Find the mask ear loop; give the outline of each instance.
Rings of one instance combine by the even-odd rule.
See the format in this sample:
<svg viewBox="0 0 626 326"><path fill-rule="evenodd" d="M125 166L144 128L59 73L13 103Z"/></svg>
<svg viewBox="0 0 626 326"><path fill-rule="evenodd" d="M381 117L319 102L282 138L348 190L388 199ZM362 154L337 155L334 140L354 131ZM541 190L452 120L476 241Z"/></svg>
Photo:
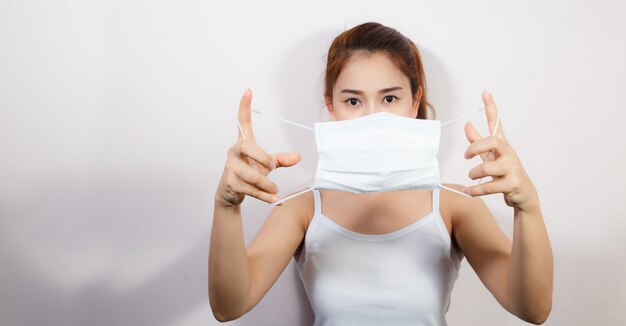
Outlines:
<svg viewBox="0 0 626 326"><path fill-rule="evenodd" d="M253 109L251 109L251 111L265 116L279 120L283 122L291 124L296 126L314 131L315 131L315 129L307 126L290 121L273 115L266 113Z"/></svg>
<svg viewBox="0 0 626 326"><path fill-rule="evenodd" d="M244 132L242 126L241 126L239 121L237 121L237 125L243 139L247 141L247 137L246 137ZM252 165L252 168L256 171L258 171L256 167L256 165Z"/></svg>
<svg viewBox="0 0 626 326"><path fill-rule="evenodd" d="M443 126L456 121L462 119L480 112L485 110L485 108L482 108L478 110L470 113L465 114L447 121L440 124Z"/></svg>
<svg viewBox="0 0 626 326"><path fill-rule="evenodd" d="M290 121L270 114L253 109L251 111L271 118L279 120L283 122L291 124L302 128L311 130L315 132L315 129L307 126ZM273 203L268 203L271 205L276 206L282 203L287 200L300 195L306 192L316 189L312 186L308 186L306 189L290 195L279 200ZM242 136L244 140L247 140L246 136L238 120L237 124Z"/></svg>
<svg viewBox="0 0 626 326"><path fill-rule="evenodd" d="M279 200L273 203L271 203L269 204L275 206L280 204L285 201L294 197L296 197L309 191L311 191L315 189L315 187L313 186L308 186L306 189L290 195Z"/></svg>
<svg viewBox="0 0 626 326"><path fill-rule="evenodd" d="M315 132L315 129L310 127L287 120L270 114L253 109L251 111L259 114L291 124L303 128L308 129ZM307 192L315 189L315 186L309 186L303 190L283 198L276 202L269 204L275 206L280 204L287 200L300 195ZM447 121L440 124L441 127L445 125L467 117L482 111L486 109L482 108L477 111L460 116ZM471 196L465 193L449 187L439 184L438 187L442 188L455 193L471 198ZM240 131L245 141L246 137L241 126L238 121L237 123ZM495 129L496 131L499 122L499 114Z"/></svg>
<svg viewBox="0 0 626 326"><path fill-rule="evenodd" d="M240 124L239 120L238 122L237 120L237 125L241 134L242 138L247 141L247 137L246 137L241 125Z"/></svg>
<svg viewBox="0 0 626 326"><path fill-rule="evenodd" d="M497 114L497 118L493 133L491 133L491 136L495 135L497 131L497 129L499 125L500 120L499 111ZM487 162L491 156L492 152L491 149L488 153L488 155L484 162ZM482 182L482 176L479 180L478 184L481 184ZM494 157L495 159L495 155L494 153Z"/></svg>
<svg viewBox="0 0 626 326"><path fill-rule="evenodd" d="M438 186L443 189L459 194L465 196L469 198L473 197L465 193L449 187L442 185L444 184L439 184Z"/></svg>
<svg viewBox="0 0 626 326"><path fill-rule="evenodd" d="M441 126L443 126L461 119L463 119L467 117L485 110L485 108L482 108L474 112L468 113L452 119L445 122L441 123ZM446 190L465 196L470 198L473 197L465 193L449 187L442 185L444 184L439 184L439 187Z"/></svg>

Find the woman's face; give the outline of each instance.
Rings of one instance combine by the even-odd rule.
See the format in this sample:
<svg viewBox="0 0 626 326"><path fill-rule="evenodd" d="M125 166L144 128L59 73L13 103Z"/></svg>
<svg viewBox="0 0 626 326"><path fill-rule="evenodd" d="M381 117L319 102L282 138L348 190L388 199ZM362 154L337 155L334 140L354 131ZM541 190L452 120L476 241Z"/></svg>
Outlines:
<svg viewBox="0 0 626 326"><path fill-rule="evenodd" d="M408 77L398 70L386 54L379 52L370 55L359 53L355 54L343 68L338 77L333 89L333 101L328 106L330 116L332 121L352 119L380 112L387 112L398 115L412 118L416 117L421 95L421 87L419 88L416 101L413 101Z"/></svg>

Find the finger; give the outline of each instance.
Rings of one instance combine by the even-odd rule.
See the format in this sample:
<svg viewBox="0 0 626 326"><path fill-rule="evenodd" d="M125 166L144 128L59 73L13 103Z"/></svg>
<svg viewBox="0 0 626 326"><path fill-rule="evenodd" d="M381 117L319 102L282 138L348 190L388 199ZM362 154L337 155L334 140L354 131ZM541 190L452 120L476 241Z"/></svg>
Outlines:
<svg viewBox="0 0 626 326"><path fill-rule="evenodd" d="M251 121L251 109L252 91L248 88L244 93L240 101L238 116L239 140L253 140L254 138Z"/></svg>
<svg viewBox="0 0 626 326"><path fill-rule="evenodd" d="M484 153L488 154L489 151L502 152L503 140L495 136L490 136L480 139L469 145L464 155L465 159L470 159L477 155L480 155Z"/></svg>
<svg viewBox="0 0 626 326"><path fill-rule="evenodd" d="M262 191L274 194L278 193L279 190L277 185L273 182L267 178L267 176L255 170L247 164L233 164L232 168L233 168L235 174L238 178L247 183L254 186Z"/></svg>
<svg viewBox="0 0 626 326"><path fill-rule="evenodd" d="M466 137L470 143L473 143L478 140L482 138L480 134L476 128L474 127L472 123L468 121L465 126L465 131ZM481 158L484 162L487 158L488 154L481 154Z"/></svg>
<svg viewBox="0 0 626 326"><path fill-rule="evenodd" d="M505 139L501 118L500 120L499 115L493 96L489 92L485 90L482 95L482 98L485 105L485 111L487 119L490 135L497 135Z"/></svg>
<svg viewBox="0 0 626 326"><path fill-rule="evenodd" d="M473 180L489 176L496 177L505 175L507 171L501 162L497 161L489 161L481 164L471 169L468 174L469 178Z"/></svg>
<svg viewBox="0 0 626 326"><path fill-rule="evenodd" d="M472 143L477 140L483 138L470 121L468 121L465 125L465 131L466 137L470 143Z"/></svg>
<svg viewBox="0 0 626 326"><path fill-rule="evenodd" d="M268 173L276 168L276 165L272 157L260 148L253 142L244 140L238 143L239 153L244 155L250 158L256 162L263 166Z"/></svg>
<svg viewBox="0 0 626 326"><path fill-rule="evenodd" d="M275 163L277 168L280 167L289 167L294 165L298 163L301 159L301 157L299 153L278 153L272 155L272 158Z"/></svg>
<svg viewBox="0 0 626 326"><path fill-rule="evenodd" d="M238 183L238 187L241 188L241 193L254 197L258 199L269 203L273 203L281 199L276 195L263 191L247 183L240 180Z"/></svg>
<svg viewBox="0 0 626 326"><path fill-rule="evenodd" d="M472 186L466 186L464 192L471 196L479 196L498 193L505 192L508 188L503 178L499 178L489 182L487 182Z"/></svg>

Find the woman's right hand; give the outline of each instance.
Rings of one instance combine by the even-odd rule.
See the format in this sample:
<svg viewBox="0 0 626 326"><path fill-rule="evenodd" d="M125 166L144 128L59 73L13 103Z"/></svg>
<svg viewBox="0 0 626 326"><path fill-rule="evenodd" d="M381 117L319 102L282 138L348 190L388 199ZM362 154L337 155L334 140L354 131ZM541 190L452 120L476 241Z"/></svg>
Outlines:
<svg viewBox="0 0 626 326"><path fill-rule="evenodd" d="M279 153L270 155L256 145L251 124L251 104L252 94L251 90L247 89L241 99L238 116L238 120L241 127L237 142L229 149L226 164L216 194L216 201L225 206L241 205L246 195L254 197L269 203L279 201L277 194L279 190L277 185L266 177L275 168L293 166L300 161L300 153Z"/></svg>

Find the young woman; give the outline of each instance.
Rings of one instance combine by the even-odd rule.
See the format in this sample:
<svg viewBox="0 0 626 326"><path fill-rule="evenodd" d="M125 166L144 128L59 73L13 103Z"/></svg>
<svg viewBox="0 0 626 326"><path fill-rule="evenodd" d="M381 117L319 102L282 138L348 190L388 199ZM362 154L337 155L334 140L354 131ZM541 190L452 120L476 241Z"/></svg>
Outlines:
<svg viewBox="0 0 626 326"><path fill-rule="evenodd" d="M475 179L491 176L494 180L469 187L450 183L445 186L467 193L468 197L446 190L399 190L360 194L336 190L315 190L290 199L273 209L247 249L243 238L240 206L246 195L271 203L278 201L278 187L267 176L274 168L294 166L301 159L298 153L269 154L255 144L251 123L251 91L247 90L240 101L239 122L244 135L229 150L226 164L216 193L209 259L209 296L213 314L220 321L235 320L254 307L274 283L292 258L296 258L300 275L314 311L316 325L443 325L450 301L450 295L462 258L466 258L483 283L505 310L528 322L541 324L548 318L552 303L553 258L535 187L525 172L517 155L505 137L502 124L496 128L497 110L493 99L487 91L482 94L489 126L494 135L482 138L470 122L466 123L465 130L469 145L465 153L466 160L479 155L484 162L469 171L469 178ZM419 53L413 42L394 29L375 23L365 23L342 33L333 42L328 52L324 95L328 111L333 121L353 119L380 112L387 112L409 118L426 119L431 108L427 99L425 78ZM512 243L496 223L479 195L502 193L506 204L514 209L514 231Z"/></svg>

